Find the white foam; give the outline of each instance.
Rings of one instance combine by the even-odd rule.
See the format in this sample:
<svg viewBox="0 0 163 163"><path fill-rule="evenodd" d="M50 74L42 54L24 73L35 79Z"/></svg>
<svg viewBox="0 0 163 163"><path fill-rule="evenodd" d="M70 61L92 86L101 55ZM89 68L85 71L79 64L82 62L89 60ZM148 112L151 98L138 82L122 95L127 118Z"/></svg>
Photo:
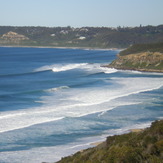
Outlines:
<svg viewBox="0 0 163 163"><path fill-rule="evenodd" d="M42 71L51 70L54 72L58 72L65 71L77 68L81 68L89 64L87 63L74 63L70 64L57 64L47 65L34 69L34 72L38 72Z"/></svg>
<svg viewBox="0 0 163 163"><path fill-rule="evenodd" d="M163 73L159 72L149 72L143 71L129 70L119 70L119 71L132 74L134 73L135 74L142 74L153 75L157 75L158 77L158 75L162 76L163 74Z"/></svg>
<svg viewBox="0 0 163 163"><path fill-rule="evenodd" d="M58 161L63 157L69 156L69 155L73 154L78 151L84 149L91 147L92 146L88 143L82 145L76 145L76 147L75 147L75 143L73 144L67 144L69 145L51 147L47 147L35 148L28 150L17 151L1 152L0 155L0 162L4 162L21 163L38 163L45 162L52 163ZM74 145L74 147L72 147L73 145ZM80 143L82 143L81 141Z"/></svg>
<svg viewBox="0 0 163 163"><path fill-rule="evenodd" d="M55 64L43 66L34 70L34 72L38 72L42 71L51 70L54 72L61 72L70 70L80 68L78 69L83 69L84 71L95 72L113 73L114 73L118 71L119 71L119 70L112 68L110 68L102 67L101 64L97 63L92 64L86 63L73 63L69 64Z"/></svg>
<svg viewBox="0 0 163 163"><path fill-rule="evenodd" d="M45 66L44 66L37 68L32 71L37 72L43 71L50 70L51 70L53 66L56 66L54 65L47 65Z"/></svg>
<svg viewBox="0 0 163 163"><path fill-rule="evenodd" d="M151 124L151 122L146 122L148 123L133 125L129 127L125 127L120 129L113 129L105 131L106 132L101 135L92 137L90 137L79 139L72 143L68 144L55 146L53 147L49 147L33 148L28 150L16 151L0 152L0 160L1 162L24 163L31 163L50 162L54 162L58 161L63 157L65 157L73 154L78 151L89 148L94 146L92 143L104 141L106 140L106 137L114 135L119 135L121 134L130 132L131 129L143 129L150 126Z"/></svg>
<svg viewBox="0 0 163 163"><path fill-rule="evenodd" d="M13 117L18 116L24 115L26 113L18 113L12 114L6 113L8 114L3 114L5 115L1 114L0 119L5 119Z"/></svg>
<svg viewBox="0 0 163 163"><path fill-rule="evenodd" d="M90 88L86 88L81 90L77 90L73 92L75 96L74 95L71 99L78 101L80 101L80 103L78 104L85 105L83 104L91 105L95 105L103 103L114 99L126 96L133 94L136 94L142 92L149 91L155 89L157 89L163 86L163 80L159 78L160 79L146 78L112 78L112 79L115 83L120 85L121 88L111 88L108 86L103 87L99 89Z"/></svg>
<svg viewBox="0 0 163 163"><path fill-rule="evenodd" d="M119 98L134 94L159 88L163 86L163 78L133 78L111 78L112 82L120 86L111 88L109 84L102 87L95 87L79 89L64 89L64 91L58 91L54 88L55 93L53 97L53 88L50 96L41 97L40 101L43 101L43 105L38 108L33 108L24 110L20 110L1 113L0 118L0 132L4 132L31 126L34 125L54 121L59 120L65 117L77 117L84 116L89 114L98 113L113 109L118 106L136 104L139 102L126 101L122 101L118 102ZM63 89L63 87L59 88L56 89Z"/></svg>
<svg viewBox="0 0 163 163"><path fill-rule="evenodd" d="M53 92L58 91L64 89L68 89L70 87L66 86L61 86L59 87L51 88L44 91L49 92Z"/></svg>
<svg viewBox="0 0 163 163"><path fill-rule="evenodd" d="M78 68L80 68L87 65L87 63L81 63L79 64L72 64L62 65L58 65L57 67L57 65L54 67L52 69L53 72L58 72L70 70Z"/></svg>
<svg viewBox="0 0 163 163"><path fill-rule="evenodd" d="M103 72L107 74L112 73L114 73L118 71L117 69L104 67L100 67L100 68Z"/></svg>
<svg viewBox="0 0 163 163"><path fill-rule="evenodd" d="M0 132L0 133L10 131L24 128L29 127L33 125L44 123L60 120L64 118L64 117L53 118L45 117L35 118L35 116L28 115L24 116L19 117L19 119L17 121L15 118L11 118L6 120L5 119L3 120L5 124L5 126L1 127ZM15 116L17 119L18 117L16 117L16 114Z"/></svg>
<svg viewBox="0 0 163 163"><path fill-rule="evenodd" d="M70 105L67 105L55 107L52 105L53 106L44 107L44 106L37 109L37 108L30 109L28 110L20 111L20 113L11 112L6 115L2 115L0 120L1 124L0 133L14 130L28 127L39 124L44 123L60 120L64 118L65 117L80 117L85 116L89 114L100 113L106 111L111 110L115 108L115 104L114 107L110 104L110 106L109 108L107 104L105 107L104 103L102 108L101 109L101 105L96 106L96 104L74 104ZM119 102L121 103L117 103L116 106L121 105L129 105L134 103Z"/></svg>

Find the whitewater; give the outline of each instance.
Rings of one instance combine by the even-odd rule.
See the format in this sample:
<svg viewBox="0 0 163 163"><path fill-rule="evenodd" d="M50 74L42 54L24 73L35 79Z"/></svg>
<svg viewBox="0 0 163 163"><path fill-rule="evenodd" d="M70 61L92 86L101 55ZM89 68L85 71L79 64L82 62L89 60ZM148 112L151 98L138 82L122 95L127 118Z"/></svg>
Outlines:
<svg viewBox="0 0 163 163"><path fill-rule="evenodd" d="M124 71L102 67L114 60L119 51L99 50L66 49L34 48L0 48L0 162L7 163L26 163L30 162L34 163L41 162L54 162L66 156L78 151L92 146L93 142L105 140L108 135L120 134L128 132L133 128L144 128L150 126L151 122L155 120L162 119L163 115L162 107L163 103L162 99L163 95L163 73L154 73L131 71Z"/></svg>

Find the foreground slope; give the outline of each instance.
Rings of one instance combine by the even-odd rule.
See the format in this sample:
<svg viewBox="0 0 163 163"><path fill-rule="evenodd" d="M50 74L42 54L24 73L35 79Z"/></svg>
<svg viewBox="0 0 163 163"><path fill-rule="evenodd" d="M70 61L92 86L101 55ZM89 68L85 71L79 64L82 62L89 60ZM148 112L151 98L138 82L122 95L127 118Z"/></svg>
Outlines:
<svg viewBox="0 0 163 163"><path fill-rule="evenodd" d="M64 158L60 161L57 163L139 163L143 162L156 163L161 163L163 159L163 120L161 120L152 123L151 127L139 132L132 132L127 134L121 135L112 136L107 138L106 142L105 142L101 144L96 147L85 150L77 153L72 156L71 156Z"/></svg>
<svg viewBox="0 0 163 163"><path fill-rule="evenodd" d="M153 44L140 44L134 45L123 51L119 53L118 58L111 63L108 67L112 68L128 70L149 71L147 72L163 72L163 43L157 43Z"/></svg>

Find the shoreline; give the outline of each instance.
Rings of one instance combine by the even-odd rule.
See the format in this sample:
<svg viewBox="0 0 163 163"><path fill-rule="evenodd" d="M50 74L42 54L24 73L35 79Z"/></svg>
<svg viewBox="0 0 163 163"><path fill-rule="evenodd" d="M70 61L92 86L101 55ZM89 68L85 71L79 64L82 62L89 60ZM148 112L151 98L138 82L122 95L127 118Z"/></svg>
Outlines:
<svg viewBox="0 0 163 163"><path fill-rule="evenodd" d="M66 156L64 156L59 160L54 162L57 163L60 161L61 161L62 158L70 157L78 153L83 153L88 150L90 149L97 148L95 149L102 148L104 146L106 146L108 136L109 137L113 137L117 135L121 135L120 136L125 134L134 133L139 133L143 132L147 129L151 127L151 126L154 121L153 120L150 124L142 128L133 128L129 129L122 133L110 135L106 136L104 140L99 140L94 142L90 142L89 145L89 147L81 149L80 151L80 149L74 153L70 155ZM47 163L49 162L45 162L43 163Z"/></svg>
<svg viewBox="0 0 163 163"><path fill-rule="evenodd" d="M51 49L49 48L56 49L75 49L90 50L108 50L117 51L115 50L120 51L124 49L114 48L106 48L92 47L70 47L62 46L64 47L58 46L54 47L56 46L20 46L14 45L16 46L12 45L2 45L4 46L0 45L0 47L13 48L47 48Z"/></svg>
<svg viewBox="0 0 163 163"><path fill-rule="evenodd" d="M127 133L137 133L142 132L149 127L144 127L146 128L137 128L129 129ZM92 146L96 147L100 145L101 145L107 141L105 140L103 141L99 141L91 143L89 144ZM123 134L118 134L118 135L122 135L126 133L121 133ZM115 133L115 135L111 135L113 136L117 135ZM106 140L108 136L109 137L108 135L106 138ZM83 151L82 149L81 151Z"/></svg>
<svg viewBox="0 0 163 163"><path fill-rule="evenodd" d="M127 68L129 69L125 68L117 68L115 67L115 69L120 70L128 70L133 71L146 72L150 72L163 73L163 70L159 70L158 68L158 70L152 69L145 69L139 68L141 69L137 68ZM108 67L110 66L105 66L109 68L114 68L113 66Z"/></svg>
<svg viewBox="0 0 163 163"><path fill-rule="evenodd" d="M131 129L130 128L128 133L137 133L142 132L147 128L148 128L147 126L146 128L139 129L139 128ZM105 141L99 141L91 143L90 144L90 145L97 146L102 144L105 143L106 139ZM124 134L119 134L121 135L125 134L123 133ZM115 136L114 134L113 136Z"/></svg>
<svg viewBox="0 0 163 163"><path fill-rule="evenodd" d="M156 73L163 73L163 70L159 70L149 69L127 69L119 68L114 68L118 70L122 70L126 71L124 70L135 71L143 72ZM108 68L110 68L109 66Z"/></svg>
<svg viewBox="0 0 163 163"><path fill-rule="evenodd" d="M107 139L104 143L100 144L99 145L92 148L89 148L80 152L78 152L70 156L63 158L59 161L55 163L59 163L84 162L96 162L98 159L98 162L120 162L124 161L125 162L151 162L151 160L155 162L161 162L162 160L162 155L163 151L161 147L162 143L162 134L161 134L163 130L163 120L154 120L156 121L152 121L150 126L145 128L142 130L139 129L129 130L134 132L135 133L130 132L126 134L122 134L117 136L116 135L109 137L107 137Z"/></svg>
<svg viewBox="0 0 163 163"><path fill-rule="evenodd" d="M149 69L141 69L137 68L139 69L133 68L134 69L130 68L126 69L128 68L119 68L112 66L108 65L105 65L101 67L116 69L117 70L131 71L145 72L154 73L163 73L163 70L159 70Z"/></svg>

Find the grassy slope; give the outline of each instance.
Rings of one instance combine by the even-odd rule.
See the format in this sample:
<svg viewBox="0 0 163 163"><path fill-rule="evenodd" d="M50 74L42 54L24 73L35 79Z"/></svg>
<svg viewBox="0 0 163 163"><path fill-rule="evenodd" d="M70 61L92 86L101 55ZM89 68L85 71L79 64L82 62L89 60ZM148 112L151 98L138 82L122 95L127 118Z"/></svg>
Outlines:
<svg viewBox="0 0 163 163"><path fill-rule="evenodd" d="M142 163L146 162L151 163L162 163L163 157L163 120L159 121L154 122L150 128L146 129L142 132L132 132L128 134L120 135L109 137L107 139L104 143L96 147L85 150L83 152L79 152L71 156L64 158L60 161L57 163Z"/></svg>
<svg viewBox="0 0 163 163"><path fill-rule="evenodd" d="M153 52L158 52L163 53L163 42L161 43L146 44L135 44L132 46L131 46L125 50L124 50L119 53L121 55L119 56L124 56L126 55L139 53L144 52L148 52L146 51Z"/></svg>

